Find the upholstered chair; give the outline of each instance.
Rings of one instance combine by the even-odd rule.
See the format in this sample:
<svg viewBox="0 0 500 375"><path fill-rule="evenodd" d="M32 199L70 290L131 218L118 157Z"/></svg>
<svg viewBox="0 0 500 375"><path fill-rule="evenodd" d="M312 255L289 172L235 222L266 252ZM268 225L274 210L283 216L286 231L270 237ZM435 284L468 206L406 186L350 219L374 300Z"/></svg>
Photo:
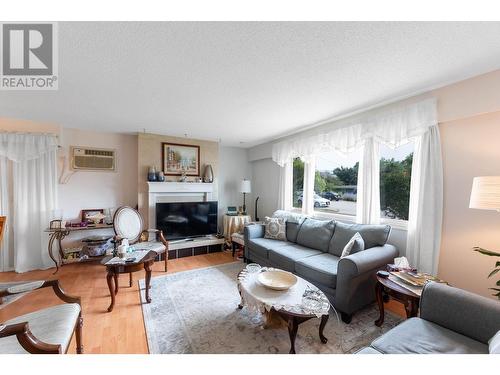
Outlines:
<svg viewBox="0 0 500 375"><path fill-rule="evenodd" d="M5 289L0 289L0 298L33 291L40 288L51 287L55 293L66 304L61 304L16 317L0 324L0 354L24 354L28 353L39 354L66 354L74 332L76 336L77 354L83 353L82 336L83 321L80 297L72 296L65 293L60 286L58 280L50 280L48 281L33 281L22 283L14 283Z"/></svg>
<svg viewBox="0 0 500 375"><path fill-rule="evenodd" d="M163 253L164 261L164 268L167 273L168 245L161 230L153 229L143 230L143 219L138 211L128 206L121 206L115 213L113 221L115 236L115 241L118 245L123 239L128 239L130 245L131 245L137 250L152 250L156 252L160 258Z"/></svg>

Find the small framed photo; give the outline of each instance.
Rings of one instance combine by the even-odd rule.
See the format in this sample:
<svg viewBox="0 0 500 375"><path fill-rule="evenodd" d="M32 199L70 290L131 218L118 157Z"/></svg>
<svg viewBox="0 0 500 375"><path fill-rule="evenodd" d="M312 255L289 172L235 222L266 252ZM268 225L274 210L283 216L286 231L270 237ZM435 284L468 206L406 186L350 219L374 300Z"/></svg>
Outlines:
<svg viewBox="0 0 500 375"><path fill-rule="evenodd" d="M104 213L104 209L84 209L86 210L82 210L81 219L82 222L89 223L95 223L95 216L99 214L103 216L97 223L102 224L104 223L104 217L105 217Z"/></svg>
<svg viewBox="0 0 500 375"><path fill-rule="evenodd" d="M174 176L179 176L184 174L187 176L200 176L200 146L194 145L188 145L162 142L162 168L165 175Z"/></svg>

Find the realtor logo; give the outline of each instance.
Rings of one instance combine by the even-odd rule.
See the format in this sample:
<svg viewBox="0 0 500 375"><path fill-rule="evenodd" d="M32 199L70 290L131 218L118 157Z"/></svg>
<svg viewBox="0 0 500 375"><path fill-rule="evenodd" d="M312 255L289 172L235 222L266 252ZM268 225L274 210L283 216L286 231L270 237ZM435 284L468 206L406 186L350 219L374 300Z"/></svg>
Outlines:
<svg viewBox="0 0 500 375"><path fill-rule="evenodd" d="M57 31L56 24L52 23L2 23L1 28L0 89L5 90L54 90L58 88L57 66Z"/></svg>

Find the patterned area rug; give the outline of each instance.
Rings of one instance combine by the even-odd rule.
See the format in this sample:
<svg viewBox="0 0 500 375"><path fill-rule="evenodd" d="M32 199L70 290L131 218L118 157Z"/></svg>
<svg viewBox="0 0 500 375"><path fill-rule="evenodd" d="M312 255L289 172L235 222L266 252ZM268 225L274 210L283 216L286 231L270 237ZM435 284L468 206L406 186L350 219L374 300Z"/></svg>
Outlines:
<svg viewBox="0 0 500 375"><path fill-rule="evenodd" d="M242 263L238 262L218 266L177 273L153 278L151 282L152 287L150 293L152 300L150 304L144 303L144 280L139 281L142 305L149 350L153 354L182 353L215 353L226 354L239 353L243 354L258 353L262 354L279 353L288 353L290 348L288 332L286 327L264 329L262 315L244 308L240 311L237 307L240 300L236 282L237 273L244 267ZM352 322L348 325L338 321L334 312L330 310L330 318L324 332L329 341L326 345L320 342L318 335L320 319L312 319L300 325L296 341L296 353L352 353L367 345L374 339L401 322L401 318L386 311L385 322L381 328L375 326L374 322L378 317L378 309L373 305L354 315Z"/></svg>

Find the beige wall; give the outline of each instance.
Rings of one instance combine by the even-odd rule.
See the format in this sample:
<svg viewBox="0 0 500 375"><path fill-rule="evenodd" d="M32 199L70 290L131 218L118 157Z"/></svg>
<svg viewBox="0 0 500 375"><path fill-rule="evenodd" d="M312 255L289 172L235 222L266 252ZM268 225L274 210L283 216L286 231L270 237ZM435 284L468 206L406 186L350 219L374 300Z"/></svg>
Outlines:
<svg viewBox="0 0 500 375"><path fill-rule="evenodd" d="M219 175L218 172L219 146L217 142L169 136L144 133L138 133L138 162L137 166L138 170L138 182L139 190L138 194L139 210L144 218L148 217L145 205L144 195L147 191L147 184L146 186L148 167L155 166L157 171L160 171L162 167L162 142L166 142L200 146L200 175L202 177L205 165L211 164L214 175L214 186L215 192L214 196L217 197L217 185ZM179 176L166 176L167 181L178 181ZM189 180L193 180L195 177L188 177Z"/></svg>
<svg viewBox="0 0 500 375"><path fill-rule="evenodd" d="M489 287L493 287L498 277L490 279L486 277L500 258L487 257L472 251L472 246L479 246L498 251L500 247L500 213L494 211L478 210L468 208L473 177L485 175L500 175L500 112L496 112L440 124L444 172L444 207L442 241L439 265L439 276L454 285L490 297Z"/></svg>

